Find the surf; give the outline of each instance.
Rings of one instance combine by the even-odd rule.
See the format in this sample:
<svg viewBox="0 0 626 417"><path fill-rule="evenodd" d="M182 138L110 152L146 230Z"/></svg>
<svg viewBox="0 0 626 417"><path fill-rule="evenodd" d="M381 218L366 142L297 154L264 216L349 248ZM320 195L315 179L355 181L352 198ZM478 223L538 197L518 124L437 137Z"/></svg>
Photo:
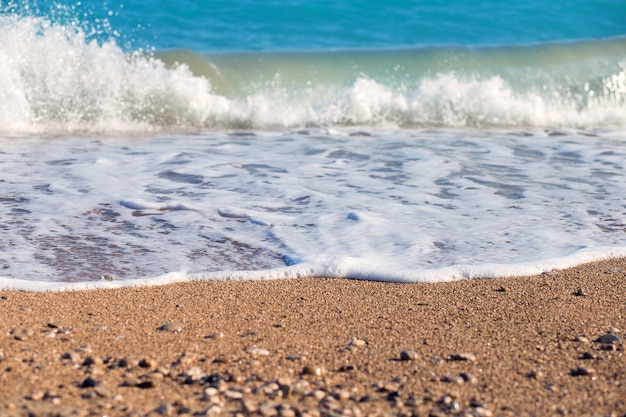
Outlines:
<svg viewBox="0 0 626 417"><path fill-rule="evenodd" d="M618 127L626 125L626 38L495 47L430 47L316 51L221 53L204 54L190 50L149 51L141 49L125 51L112 36L103 40L78 25L56 22L44 16L24 16L11 14L0 16L0 75L4 81L0 87L0 126L4 136L37 135L182 133L222 129L278 129L349 126L440 127Z"/></svg>

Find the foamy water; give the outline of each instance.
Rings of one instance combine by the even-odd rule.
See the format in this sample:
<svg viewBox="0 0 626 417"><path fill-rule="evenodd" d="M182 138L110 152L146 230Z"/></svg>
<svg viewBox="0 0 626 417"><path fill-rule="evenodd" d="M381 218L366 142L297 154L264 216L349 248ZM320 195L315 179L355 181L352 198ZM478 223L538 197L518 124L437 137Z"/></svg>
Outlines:
<svg viewBox="0 0 626 417"><path fill-rule="evenodd" d="M626 254L623 162L626 151L626 40L622 38L490 47L436 46L378 50L202 53L183 49L163 51L126 50L118 45L119 36L104 36L80 20L11 12L0 15L0 277L0 288L38 290L147 285L194 279L262 279L324 276L414 282L530 274Z"/></svg>
<svg viewBox="0 0 626 417"><path fill-rule="evenodd" d="M454 127L589 127L623 126L626 119L626 74L625 39L529 47L472 49L457 48L318 53L264 54L228 54L205 56L183 51L159 55L170 65L144 51L125 53L112 39L102 43L90 38L80 26L53 24L44 17L0 16L0 98L0 131L5 136L133 133L188 132L222 129L285 129L301 127L347 126Z"/></svg>
<svg viewBox="0 0 626 417"><path fill-rule="evenodd" d="M0 158L4 191L0 206L2 222L0 266L5 287L35 289L144 284L161 275L171 279L209 278L214 279L323 276L418 282L534 273L625 253L624 234L624 132L528 131L378 130L351 130L265 133L256 135L219 133L193 136L167 136L155 138L29 139L5 143Z"/></svg>

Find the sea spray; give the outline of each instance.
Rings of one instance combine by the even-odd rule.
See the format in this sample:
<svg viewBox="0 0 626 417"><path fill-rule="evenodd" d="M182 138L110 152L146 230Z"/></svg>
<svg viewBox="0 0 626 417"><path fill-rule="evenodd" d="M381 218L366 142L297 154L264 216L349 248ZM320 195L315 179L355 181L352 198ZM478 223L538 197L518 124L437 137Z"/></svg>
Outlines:
<svg viewBox="0 0 626 417"><path fill-rule="evenodd" d="M46 134L192 131L219 129L271 129L304 126L348 126L352 125L422 127L426 126L477 127L572 126L576 127L621 126L626 119L624 57L625 39L509 48L441 48L303 53L259 53L208 55L175 51L153 54L141 50L125 52L112 37L104 41L91 38L80 25L54 23L44 17L9 15L0 16L0 75L4 81L0 87L0 121L4 135Z"/></svg>

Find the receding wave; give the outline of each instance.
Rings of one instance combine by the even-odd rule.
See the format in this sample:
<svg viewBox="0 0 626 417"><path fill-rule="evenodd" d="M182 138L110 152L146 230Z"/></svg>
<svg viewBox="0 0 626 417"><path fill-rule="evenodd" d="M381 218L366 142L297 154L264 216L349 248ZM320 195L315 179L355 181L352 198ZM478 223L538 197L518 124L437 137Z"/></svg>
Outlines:
<svg viewBox="0 0 626 417"><path fill-rule="evenodd" d="M0 128L5 135L186 131L221 129L270 129L308 126L367 125L381 126L520 127L549 126L598 127L626 125L626 38L593 41L508 47L461 48L437 47L400 50L385 50L202 55L192 51L166 51L159 53L125 52L113 41L92 41L80 27L52 23L44 17L24 17L8 15L0 18Z"/></svg>

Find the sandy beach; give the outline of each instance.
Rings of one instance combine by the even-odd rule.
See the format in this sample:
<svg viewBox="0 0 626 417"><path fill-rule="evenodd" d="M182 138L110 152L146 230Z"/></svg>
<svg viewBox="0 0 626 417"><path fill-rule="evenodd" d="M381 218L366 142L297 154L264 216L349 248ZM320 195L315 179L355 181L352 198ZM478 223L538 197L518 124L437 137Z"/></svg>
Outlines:
<svg viewBox="0 0 626 417"><path fill-rule="evenodd" d="M626 364L621 331L626 330L626 260L612 260L532 277L465 281L433 284L399 284L337 279L312 279L236 282L195 282L157 287L53 293L0 292L0 416L106 416L181 415L341 416L389 415L412 416L626 416Z"/></svg>

